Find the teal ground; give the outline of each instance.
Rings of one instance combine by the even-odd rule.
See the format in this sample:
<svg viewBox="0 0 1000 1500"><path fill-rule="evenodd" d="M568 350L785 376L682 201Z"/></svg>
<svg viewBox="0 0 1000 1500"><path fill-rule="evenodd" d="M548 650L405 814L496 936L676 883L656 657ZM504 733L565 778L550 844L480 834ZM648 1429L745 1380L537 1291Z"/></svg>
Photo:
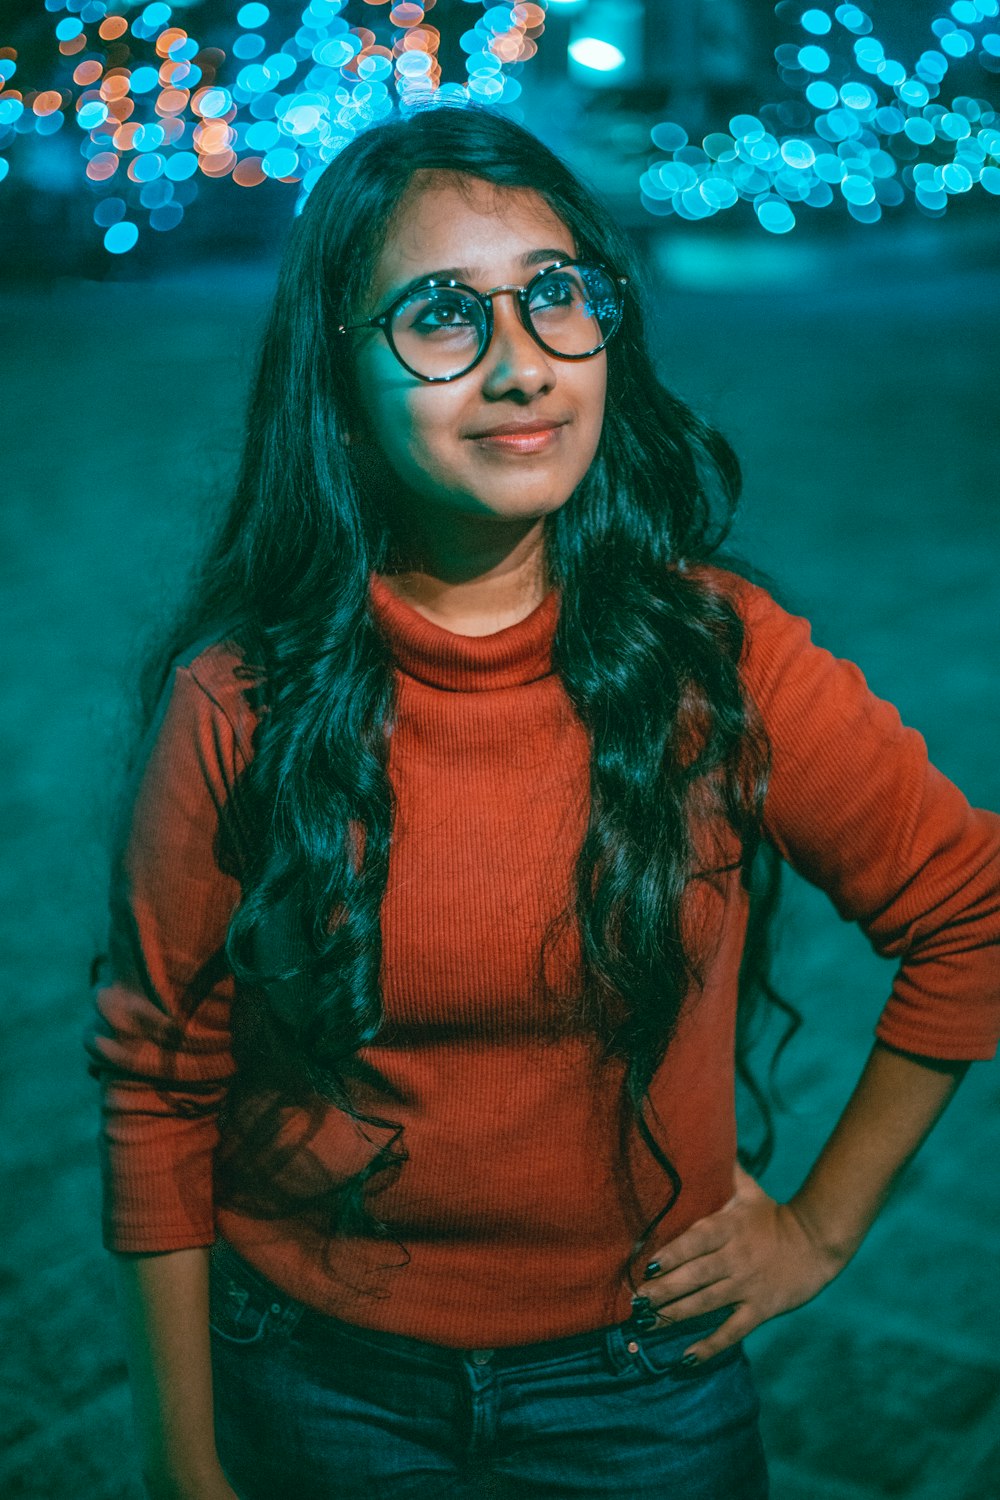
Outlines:
<svg viewBox="0 0 1000 1500"><path fill-rule="evenodd" d="M6 1231L0 1257L0 1491L10 1497L136 1500L126 1393L109 1273L97 1231L94 1086L85 1075L79 1038L88 1008L87 963L104 938L104 834L137 639L193 554L204 509L226 482L236 455L240 403L268 283L237 270L228 278L157 286L67 283L3 296L3 569L5 862L0 909L7 986L4 1002L2 1162ZM716 262L673 247L661 259L672 279L656 300L664 376L726 429L746 461L747 504L738 542L779 580L789 604L813 619L817 640L862 664L871 685L926 735L933 759L979 804L1000 807L996 359L1000 276L978 262L921 254L879 266L850 257L812 269L801 259ZM1000 1494L1000 1317L997 1306L1000 1073L979 1063L852 1264L818 1301L751 1336L777 1500L995 1500ZM780 979L808 1021L781 1074L795 1111L780 1120L779 1152L764 1182L777 1195L792 1190L828 1131L862 1064L892 973L816 891L790 881L782 928Z"/></svg>

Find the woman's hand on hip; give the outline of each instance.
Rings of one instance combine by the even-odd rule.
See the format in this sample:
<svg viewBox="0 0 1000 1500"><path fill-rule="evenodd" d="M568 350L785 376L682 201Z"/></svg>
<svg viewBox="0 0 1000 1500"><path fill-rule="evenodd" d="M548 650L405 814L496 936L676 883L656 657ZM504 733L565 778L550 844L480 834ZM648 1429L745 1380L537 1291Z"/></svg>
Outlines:
<svg viewBox="0 0 1000 1500"><path fill-rule="evenodd" d="M847 1261L816 1242L792 1206L775 1201L737 1164L734 1171L734 1193L722 1209L697 1221L650 1257L661 1269L638 1286L636 1295L647 1298L659 1323L671 1323L733 1305L733 1313L705 1339L691 1345L684 1356L691 1364L702 1362L738 1342L761 1323L808 1302L836 1276Z"/></svg>

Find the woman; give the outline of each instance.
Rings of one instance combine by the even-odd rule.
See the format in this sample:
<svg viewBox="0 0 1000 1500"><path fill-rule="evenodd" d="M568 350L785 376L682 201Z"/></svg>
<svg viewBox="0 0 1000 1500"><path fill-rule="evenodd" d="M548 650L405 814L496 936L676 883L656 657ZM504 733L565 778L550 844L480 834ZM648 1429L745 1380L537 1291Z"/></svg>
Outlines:
<svg viewBox="0 0 1000 1500"><path fill-rule="evenodd" d="M488 111L437 109L367 131L326 168L292 230L261 351L235 498L161 671L114 872L110 960L88 1045L104 1107L105 1241L116 1257L144 1473L153 1497L566 1496L748 1500L768 1493L753 1384L741 1340L762 1322L808 1301L840 1271L972 1059L991 1057L997 1041L1000 818L975 809L927 761L923 740L767 593L711 559L732 520L740 473L730 448L659 384L647 352L635 265L609 214L538 140ZM857 1090L807 1180L788 1203L774 1202L738 1164L733 1102L737 1000L756 853L767 846L795 865L900 966Z"/></svg>

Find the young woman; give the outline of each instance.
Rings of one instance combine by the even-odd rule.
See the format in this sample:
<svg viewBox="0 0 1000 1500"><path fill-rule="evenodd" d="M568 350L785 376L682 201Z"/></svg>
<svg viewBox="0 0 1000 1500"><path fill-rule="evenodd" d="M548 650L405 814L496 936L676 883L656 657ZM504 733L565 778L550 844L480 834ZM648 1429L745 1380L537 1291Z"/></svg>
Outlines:
<svg viewBox="0 0 1000 1500"><path fill-rule="evenodd" d="M646 348L638 271L609 213L538 140L489 111L436 108L368 130L328 166L292 229L252 391L243 461L231 507L156 679L112 881L111 945L87 1048L102 1084L106 1246L115 1252L144 1472L153 1497L327 1500L469 1496L753 1500L768 1491L744 1335L814 1296L843 1268L972 1058L990 1058L999 1036L1000 818L972 808L855 668L812 643L808 625L716 558L737 498L739 468L728 445L659 384ZM901 965L855 1094L806 1181L789 1202L774 1202L739 1165L734 1116L737 1016L756 854L777 849Z"/></svg>

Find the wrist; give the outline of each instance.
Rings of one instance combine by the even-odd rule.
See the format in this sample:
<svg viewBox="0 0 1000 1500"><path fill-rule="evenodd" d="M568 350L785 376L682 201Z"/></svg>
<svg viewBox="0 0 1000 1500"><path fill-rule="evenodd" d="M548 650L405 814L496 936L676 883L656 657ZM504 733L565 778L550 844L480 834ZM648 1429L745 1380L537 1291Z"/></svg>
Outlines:
<svg viewBox="0 0 1000 1500"><path fill-rule="evenodd" d="M853 1226L838 1225L816 1205L805 1187L796 1192L785 1205L793 1215L815 1251L830 1264L834 1274L843 1268L855 1253L864 1237L864 1230Z"/></svg>

